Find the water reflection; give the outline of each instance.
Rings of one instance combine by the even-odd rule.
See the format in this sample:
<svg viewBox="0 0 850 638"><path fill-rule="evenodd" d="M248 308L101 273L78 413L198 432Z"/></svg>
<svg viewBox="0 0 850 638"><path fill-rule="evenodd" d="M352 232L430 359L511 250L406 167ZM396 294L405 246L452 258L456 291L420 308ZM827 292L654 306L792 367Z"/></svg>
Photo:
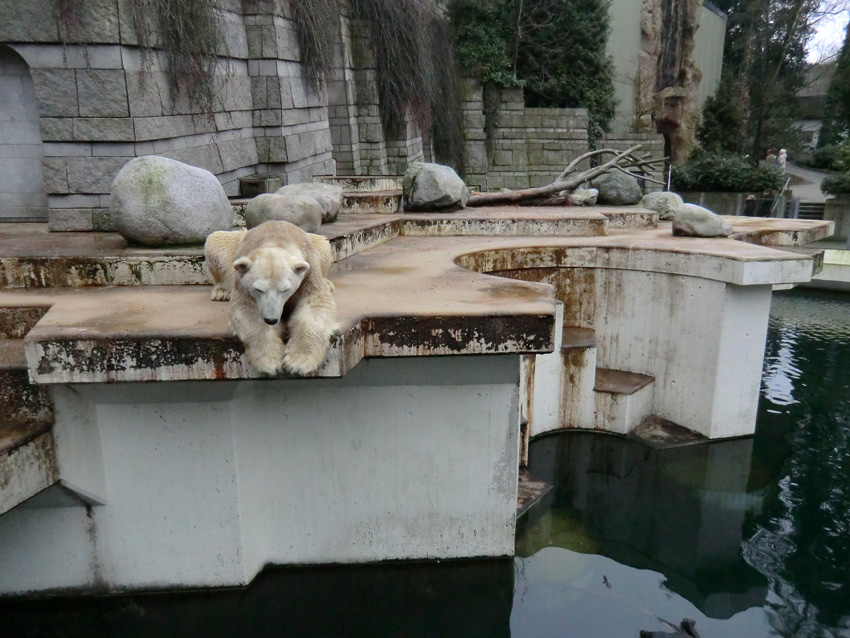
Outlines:
<svg viewBox="0 0 850 638"><path fill-rule="evenodd" d="M530 446L532 470L557 486L550 506L518 530L516 560L381 565L269 570L246 590L28 602L0 600L0 636L231 636L500 638L595 638L636 637L640 629L668 631L684 617L695 618L703 638L850 638L850 296L792 291L775 296L765 358L763 394L755 438L658 451L619 437L587 433L572 433L540 439Z"/></svg>
<svg viewBox="0 0 850 638"><path fill-rule="evenodd" d="M408 563L320 568L268 569L247 589L205 591L176 594L152 594L24 602L0 600L0 635L19 637L96 637L133 638L174 637L189 638L240 637L355 638L404 637L491 638L508 637L514 577L514 563L508 560Z"/></svg>
<svg viewBox="0 0 850 638"><path fill-rule="evenodd" d="M552 551L570 564L580 564L576 552L588 554L583 560L611 572L612 566L595 565L603 556L629 575L609 603L609 615L622 620L617 633L627 635L634 630L634 606L673 622L693 612L703 636L785 636L798 638L850 636L850 296L796 291L775 295L766 350L758 429L751 439L661 451L650 450L637 443L601 434L575 433L541 439L531 445L531 470L557 484L552 506L518 535L519 573L531 571L543 555L553 565ZM513 621L524 612L523 598L515 596ZM606 595L595 582L584 596ZM546 594L529 578L527 587L545 598ZM646 591L663 591L665 597L647 597ZM576 582L569 574L560 584ZM580 604L593 608L590 599ZM606 635L592 630L585 635Z"/></svg>
<svg viewBox="0 0 850 638"><path fill-rule="evenodd" d="M765 490L747 492L751 472L752 438L662 451L653 450L638 442L592 433L576 433L565 436L551 436L537 441L531 448L530 464L536 474L557 486L553 508L519 534L517 549L520 556L529 556L550 545L607 556L622 564L663 574L665 588L689 600L708 617L727 618L752 606L765 603L768 580L744 561L739 548L744 539L744 523L761 513Z"/></svg>

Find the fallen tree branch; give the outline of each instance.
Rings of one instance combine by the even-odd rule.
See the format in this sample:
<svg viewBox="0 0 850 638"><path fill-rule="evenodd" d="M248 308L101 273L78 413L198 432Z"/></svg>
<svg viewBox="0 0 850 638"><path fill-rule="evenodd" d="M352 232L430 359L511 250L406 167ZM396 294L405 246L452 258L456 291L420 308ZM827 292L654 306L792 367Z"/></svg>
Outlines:
<svg viewBox="0 0 850 638"><path fill-rule="evenodd" d="M582 184L611 170L619 170L639 179L644 179L656 183L662 183L644 175L633 175L627 170L646 166L650 167L665 160L663 159L647 159L646 155L639 158L633 155L642 145L636 145L622 152L611 149L601 149L586 153L569 163L565 169L553 183L540 187L507 192L474 194L470 197L467 205L471 207L525 203L531 200L543 200L559 194L563 191L573 191ZM613 153L613 158L598 166L579 172L574 171L583 160Z"/></svg>

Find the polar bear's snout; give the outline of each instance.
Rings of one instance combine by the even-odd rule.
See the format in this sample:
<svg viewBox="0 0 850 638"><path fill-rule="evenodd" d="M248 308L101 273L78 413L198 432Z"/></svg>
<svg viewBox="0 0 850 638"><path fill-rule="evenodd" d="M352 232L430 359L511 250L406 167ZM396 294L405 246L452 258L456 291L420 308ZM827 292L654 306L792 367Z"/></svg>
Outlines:
<svg viewBox="0 0 850 638"><path fill-rule="evenodd" d="M278 322L278 320L273 318L264 318L265 323L267 323L269 325L276 325Z"/></svg>

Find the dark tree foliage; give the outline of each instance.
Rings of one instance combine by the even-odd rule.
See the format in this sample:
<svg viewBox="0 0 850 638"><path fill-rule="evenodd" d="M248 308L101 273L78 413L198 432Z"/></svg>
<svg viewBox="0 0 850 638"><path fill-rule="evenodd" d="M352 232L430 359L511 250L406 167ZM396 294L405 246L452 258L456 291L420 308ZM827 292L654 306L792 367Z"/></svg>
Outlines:
<svg viewBox="0 0 850 638"><path fill-rule="evenodd" d="M716 0L715 4L727 13L728 19L724 55L723 78L716 99L721 102L737 102L729 109L739 109L742 123L740 128L725 132L730 139L723 144L727 147L735 145L738 151L749 153L755 158L762 157L768 148L793 146L796 141L796 133L790 125L794 118L795 97L804 80L806 44L812 32L811 22L820 0Z"/></svg>
<svg viewBox="0 0 850 638"><path fill-rule="evenodd" d="M461 66L479 72L483 85L492 84L506 88L520 87L524 84L516 75L509 45L513 38L513 23L510 17L508 3L484 2L480 0L455 0L450 6L451 20L458 58Z"/></svg>
<svg viewBox="0 0 850 638"><path fill-rule="evenodd" d="M527 0L519 3L517 9L517 22L521 29L516 46L516 74L526 82L525 94L527 106L550 107L587 107L590 120L601 128L606 129L615 112L613 63L606 50L610 27L607 2L603 0L585 0L568 2L547 0Z"/></svg>
<svg viewBox="0 0 850 638"><path fill-rule="evenodd" d="M708 150L736 153L741 150L741 140L744 136L744 122L739 102L728 97L727 89L721 87L716 94L707 99L702 110L702 120L697 132L697 138L702 148Z"/></svg>
<svg viewBox="0 0 850 638"><path fill-rule="evenodd" d="M455 0L451 5L451 16L461 63L468 68L481 71L483 81L506 87L523 85L527 107L587 107L592 124L599 130L606 130L615 112L613 63L606 50L610 26L607 0Z"/></svg>
<svg viewBox="0 0 850 638"><path fill-rule="evenodd" d="M836 64L836 68L828 89L827 98L826 118L819 143L821 147L829 145L850 134L850 23L848 23L845 39Z"/></svg>

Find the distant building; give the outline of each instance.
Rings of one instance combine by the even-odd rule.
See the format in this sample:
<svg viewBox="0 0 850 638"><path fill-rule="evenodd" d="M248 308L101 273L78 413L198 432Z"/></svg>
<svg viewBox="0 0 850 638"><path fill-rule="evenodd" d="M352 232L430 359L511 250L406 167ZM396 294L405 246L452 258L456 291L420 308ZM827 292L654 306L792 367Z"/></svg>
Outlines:
<svg viewBox="0 0 850 638"><path fill-rule="evenodd" d="M811 153L818 147L824 118L826 114L826 100L830 82L835 72L836 64L833 60L827 62L810 65L806 70L803 88L797 94L797 110L798 118L793 125L800 131L804 147L803 150Z"/></svg>

